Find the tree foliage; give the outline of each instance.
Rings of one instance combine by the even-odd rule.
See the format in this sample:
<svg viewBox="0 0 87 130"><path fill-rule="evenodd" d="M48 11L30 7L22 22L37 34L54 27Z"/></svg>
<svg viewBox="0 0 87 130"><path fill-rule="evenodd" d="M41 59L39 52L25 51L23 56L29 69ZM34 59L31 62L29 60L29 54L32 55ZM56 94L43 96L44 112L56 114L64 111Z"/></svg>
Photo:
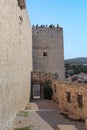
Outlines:
<svg viewBox="0 0 87 130"><path fill-rule="evenodd" d="M65 71L67 75L69 72L69 70L73 70L73 74L77 74L82 72L87 73L87 66L76 64L72 64L66 63L65 66Z"/></svg>
<svg viewBox="0 0 87 130"><path fill-rule="evenodd" d="M44 85L44 91L43 89L44 94L44 98L47 99L52 99L53 92L51 84L51 80L45 80Z"/></svg>

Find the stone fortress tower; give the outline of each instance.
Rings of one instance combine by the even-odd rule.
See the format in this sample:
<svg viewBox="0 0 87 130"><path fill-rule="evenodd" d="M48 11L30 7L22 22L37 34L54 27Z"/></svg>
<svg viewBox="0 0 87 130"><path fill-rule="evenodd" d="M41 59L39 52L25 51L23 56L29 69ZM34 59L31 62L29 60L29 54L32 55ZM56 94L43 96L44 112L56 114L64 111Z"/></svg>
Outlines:
<svg viewBox="0 0 87 130"><path fill-rule="evenodd" d="M41 25L41 26L36 25L35 28L33 25L32 29L32 33L33 47L33 70L35 71L39 71L49 73L57 73L60 80L64 80L64 56L63 39L63 28L59 27L59 26L58 24L56 28L54 25L50 25L49 27Z"/></svg>

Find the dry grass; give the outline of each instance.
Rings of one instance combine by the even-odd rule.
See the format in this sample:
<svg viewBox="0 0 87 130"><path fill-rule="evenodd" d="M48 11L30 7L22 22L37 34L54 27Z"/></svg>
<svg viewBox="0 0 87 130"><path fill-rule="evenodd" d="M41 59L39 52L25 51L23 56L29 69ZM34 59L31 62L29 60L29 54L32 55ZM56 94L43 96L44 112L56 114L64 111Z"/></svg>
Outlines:
<svg viewBox="0 0 87 130"><path fill-rule="evenodd" d="M17 115L18 116L28 116L28 112L24 111L20 111Z"/></svg>

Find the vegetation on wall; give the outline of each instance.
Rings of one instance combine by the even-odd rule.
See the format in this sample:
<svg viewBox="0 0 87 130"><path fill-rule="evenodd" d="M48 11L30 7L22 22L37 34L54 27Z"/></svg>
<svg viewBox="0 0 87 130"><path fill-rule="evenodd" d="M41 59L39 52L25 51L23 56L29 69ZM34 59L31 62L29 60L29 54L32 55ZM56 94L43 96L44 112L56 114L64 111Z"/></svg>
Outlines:
<svg viewBox="0 0 87 130"><path fill-rule="evenodd" d="M52 87L51 83L52 85L51 80L45 80L44 84L44 88L43 92L45 100L46 99L52 99L53 92Z"/></svg>
<svg viewBox="0 0 87 130"><path fill-rule="evenodd" d="M17 116L28 116L28 112L26 111L20 111Z"/></svg>

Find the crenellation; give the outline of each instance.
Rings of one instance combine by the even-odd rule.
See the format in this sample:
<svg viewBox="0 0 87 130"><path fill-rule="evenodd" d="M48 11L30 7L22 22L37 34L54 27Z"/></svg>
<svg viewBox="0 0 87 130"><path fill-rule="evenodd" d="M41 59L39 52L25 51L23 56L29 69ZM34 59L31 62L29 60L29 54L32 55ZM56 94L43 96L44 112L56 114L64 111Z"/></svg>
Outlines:
<svg viewBox="0 0 87 130"><path fill-rule="evenodd" d="M45 37L46 40L49 37L49 34L51 37L54 37L54 39L58 41L59 39L57 39L58 38L58 36L61 37L61 38L64 37L62 36L63 35L63 28L62 27L58 27L53 25L53 26L52 25L51 26L49 25L48 27L47 25L41 25L41 26L37 25L36 26L33 25L32 27L32 32L34 33L32 35L33 35L33 39L34 37L38 38L39 37L41 39L42 36L41 35L43 35L43 39ZM55 37L57 36L57 38L55 39ZM61 36L59 36L60 34ZM39 34L37 35L37 34ZM46 35L48 35L46 36ZM48 36L48 37L47 37Z"/></svg>
<svg viewBox="0 0 87 130"><path fill-rule="evenodd" d="M59 29L57 28L61 29L63 28L59 26L59 24L56 25L56 26L52 24L50 25L40 25L36 24L38 25L32 25L32 28L39 28L37 29L41 28L45 28L54 29Z"/></svg>

